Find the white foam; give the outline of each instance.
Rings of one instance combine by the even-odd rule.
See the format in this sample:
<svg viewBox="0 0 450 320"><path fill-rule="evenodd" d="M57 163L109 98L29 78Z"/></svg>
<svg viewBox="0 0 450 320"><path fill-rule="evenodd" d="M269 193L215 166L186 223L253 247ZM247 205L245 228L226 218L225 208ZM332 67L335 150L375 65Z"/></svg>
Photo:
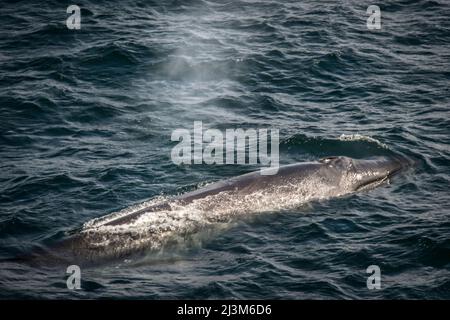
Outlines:
<svg viewBox="0 0 450 320"><path fill-rule="evenodd" d="M83 224L83 229L87 229L96 228L108 223L118 218L123 217L148 207L160 204L168 200L168 198L163 196L159 196L147 201L143 202L139 204L131 206L119 211L97 218L91 220Z"/></svg>
<svg viewBox="0 0 450 320"><path fill-rule="evenodd" d="M339 136L339 140L344 141L366 141L370 142L375 143L380 146L386 149L389 149L387 145L376 139L369 136L362 135L358 134L352 134L348 135L344 134L342 134Z"/></svg>

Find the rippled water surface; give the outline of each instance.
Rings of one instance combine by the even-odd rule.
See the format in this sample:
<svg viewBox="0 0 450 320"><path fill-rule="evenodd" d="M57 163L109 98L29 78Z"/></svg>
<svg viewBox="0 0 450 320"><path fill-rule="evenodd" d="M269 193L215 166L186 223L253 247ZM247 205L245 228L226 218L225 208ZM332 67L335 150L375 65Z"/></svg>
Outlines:
<svg viewBox="0 0 450 320"><path fill-rule="evenodd" d="M53 0L37 4L21 2L0 5L0 259L0 298L321 298L450 298L450 111L450 5L448 1L388 1L380 2L382 30L369 31L366 26L368 1L131 1L78 1L82 9L81 30L68 30L65 24L67 3ZM357 158L403 153L418 164L387 185L371 191L307 205L292 212L274 212L249 218L218 229L201 232L174 247L150 253L140 263L124 261L82 270L82 291L67 290L65 267L54 270L38 269L9 260L35 248L48 245L89 220L159 196L173 196L200 185L255 170L256 166L234 165L222 166L206 165L177 166L170 161L172 131L178 127L192 130L195 119L210 128L280 128L280 161L284 164L311 160L330 155L344 155ZM370 265L380 266L382 290L368 290L366 269Z"/></svg>

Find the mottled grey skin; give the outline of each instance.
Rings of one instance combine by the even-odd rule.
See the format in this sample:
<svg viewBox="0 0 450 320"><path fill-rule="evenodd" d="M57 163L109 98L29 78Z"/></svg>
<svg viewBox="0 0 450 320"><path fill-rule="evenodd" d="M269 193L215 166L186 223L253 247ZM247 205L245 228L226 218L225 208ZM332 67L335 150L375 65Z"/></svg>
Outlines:
<svg viewBox="0 0 450 320"><path fill-rule="evenodd" d="M191 192L179 196L167 202L145 208L127 215L118 217L101 224L101 228L108 227L126 226L126 233L112 234L97 232L95 228L76 232L51 248L45 257L47 261L51 260L79 265L92 264L123 258L128 255L147 250L152 244L161 240L162 234L150 232L144 236L147 242L134 246L141 240L140 236L133 233L133 226L128 226L147 213L171 212L174 203L178 206L186 206L197 200L207 203L206 209L204 209L205 219L213 221L215 212L220 210L220 206L230 207L243 214L249 213L249 209L240 207L249 203L251 212L253 197L246 203L237 204L237 200L242 199L244 195L253 195L263 192L269 196L275 196L275 203L278 197L304 197L311 200L335 197L365 189L369 189L378 185L399 171L407 165L406 160L396 157L380 157L363 160L359 160L346 157L327 157L315 162L299 163L280 167L278 173L274 175L261 175L260 171L253 172L215 183ZM192 232L187 226L179 233ZM38 255L37 261L43 261L43 255ZM100 246L105 237L108 243ZM156 226L148 225L149 229ZM185 221L190 224L190 219Z"/></svg>
<svg viewBox="0 0 450 320"><path fill-rule="evenodd" d="M257 190L261 190L276 185L281 185L290 182L295 183L296 181L306 179L317 174L339 188L343 178L348 178L345 182L349 184L350 191L354 191L387 178L399 171L404 165L400 159L393 158L379 157L367 160L359 160L340 156L342 157L327 157L315 162L299 163L280 167L278 173L274 175L261 175L259 171L246 174L212 184L208 186L182 195L174 199L179 204L186 204L190 203L194 200L217 194L226 191L233 193L245 194L249 194ZM118 218L104 225L117 225L130 223L144 214L150 212L159 210L170 209L170 203L165 203L155 206L142 209L127 216ZM357 173L361 175L361 178L356 178ZM355 179L351 180L353 174Z"/></svg>

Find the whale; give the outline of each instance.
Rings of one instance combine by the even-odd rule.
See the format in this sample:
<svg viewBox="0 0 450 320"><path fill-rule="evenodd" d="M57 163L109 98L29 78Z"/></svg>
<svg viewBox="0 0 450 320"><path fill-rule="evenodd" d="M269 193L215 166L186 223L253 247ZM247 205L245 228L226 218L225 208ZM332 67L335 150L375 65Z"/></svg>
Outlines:
<svg viewBox="0 0 450 320"><path fill-rule="evenodd" d="M312 161L280 166L276 175L264 175L259 170L213 183L178 196L157 198L141 204L88 221L80 228L72 232L57 244L47 250L47 257L67 263L81 265L126 258L132 255L162 249L166 244L184 242L188 236L209 228L226 225L237 221L241 218L261 213L295 209L311 201L319 201L342 196L365 190L369 190L386 183L409 164L405 159L398 156L381 156L364 159L356 159L344 156L331 156Z"/></svg>

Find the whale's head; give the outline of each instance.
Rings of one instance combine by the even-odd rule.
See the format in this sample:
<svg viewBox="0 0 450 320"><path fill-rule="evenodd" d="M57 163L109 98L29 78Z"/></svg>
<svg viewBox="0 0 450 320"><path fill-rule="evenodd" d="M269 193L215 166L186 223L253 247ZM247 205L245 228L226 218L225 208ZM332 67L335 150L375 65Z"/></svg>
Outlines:
<svg viewBox="0 0 450 320"><path fill-rule="evenodd" d="M355 159L343 156L334 156L321 159L319 161L330 169L335 172L341 177L340 182L340 186L350 191L356 191L370 189L386 181L401 170L406 167L407 163L404 159L397 157L385 157L383 156L366 159Z"/></svg>

